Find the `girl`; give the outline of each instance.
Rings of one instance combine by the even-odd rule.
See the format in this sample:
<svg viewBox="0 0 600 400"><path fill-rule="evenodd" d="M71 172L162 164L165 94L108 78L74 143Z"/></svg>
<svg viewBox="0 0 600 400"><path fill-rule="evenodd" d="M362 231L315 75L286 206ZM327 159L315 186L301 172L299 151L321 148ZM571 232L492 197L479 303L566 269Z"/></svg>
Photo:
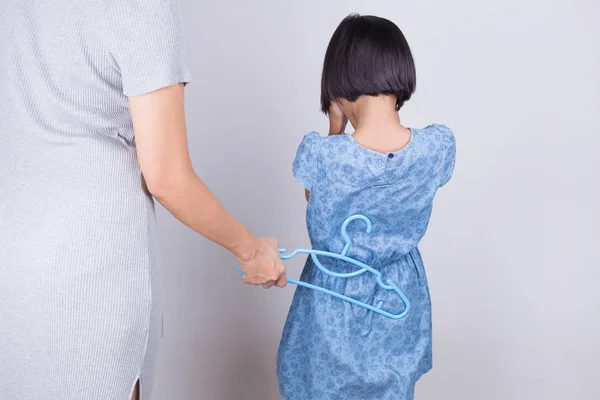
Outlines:
<svg viewBox="0 0 600 400"><path fill-rule="evenodd" d="M394 320L312 290L299 287L296 292L284 330L278 356L277 367L281 393L286 400L409 400L414 398L414 387L417 380L432 367L431 304L423 263L417 246L426 231L436 190L449 181L453 171L455 156L455 141L450 129L442 125L431 125L423 129L406 128L400 122L398 111L414 92L416 82L415 69L410 49L400 29L390 21L378 17L352 15L343 20L333 35L326 53L322 78L321 101L323 113L330 115L330 136L325 138L314 132L304 136L292 169L295 177L306 189L308 202L307 223L312 248L338 253L345 247L339 230L345 218L362 213L372 221L372 231L366 234L361 223L350 223L348 230L352 243L348 255L381 271L385 280L390 279L400 287L411 302L410 311L404 319ZM386 310L399 314L405 306L394 292L379 288L373 275L368 273L347 279L330 277L317 269L309 257L302 274L302 280L375 305L382 301ZM343 262L321 257L324 267L336 272L350 272L355 267ZM343 134L348 120L356 130L353 135Z"/></svg>

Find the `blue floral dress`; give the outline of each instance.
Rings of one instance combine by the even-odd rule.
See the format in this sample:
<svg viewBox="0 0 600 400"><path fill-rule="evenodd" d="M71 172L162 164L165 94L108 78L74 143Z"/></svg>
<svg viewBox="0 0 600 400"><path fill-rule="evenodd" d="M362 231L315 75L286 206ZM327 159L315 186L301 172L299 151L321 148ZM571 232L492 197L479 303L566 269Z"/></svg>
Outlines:
<svg viewBox="0 0 600 400"><path fill-rule="evenodd" d="M305 136L298 150L293 169L294 176L311 194L307 212L307 225L313 249L340 253L345 246L339 229L349 216L362 213L372 221L372 231L367 234L361 222L352 223L347 227L352 244L348 255L381 271L385 280L390 279L402 289L411 303L411 309L404 319L394 320L325 294L301 287L297 288L284 329L277 360L277 370L281 395L287 400L407 400L414 399L414 387L417 380L432 367L432 332L430 296L423 264L417 245L425 233L431 213L433 200L438 189L449 181L454 168L455 156L455 140L450 129L442 125L431 125L423 129L413 129L409 143L400 152L384 154L367 149L356 142L350 134L322 137L314 131ZM320 271L309 257L300 279L374 305L383 300L385 309L398 313L405 307L394 292L379 288L373 275L369 273L346 279L329 276ZM356 267L333 259L319 257L325 267L336 272L352 272Z"/></svg>

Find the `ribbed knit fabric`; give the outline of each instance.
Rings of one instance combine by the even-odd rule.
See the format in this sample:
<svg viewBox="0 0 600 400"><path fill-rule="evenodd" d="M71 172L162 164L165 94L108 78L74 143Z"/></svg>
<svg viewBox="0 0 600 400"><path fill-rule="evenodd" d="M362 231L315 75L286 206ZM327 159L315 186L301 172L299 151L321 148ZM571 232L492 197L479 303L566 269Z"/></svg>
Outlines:
<svg viewBox="0 0 600 400"><path fill-rule="evenodd" d="M137 159L127 95L143 94L168 85L190 81L184 62L181 22L176 0L9 0L0 5L0 400L129 400L134 382L140 378L142 400L149 400L160 326L154 208L142 178Z"/></svg>

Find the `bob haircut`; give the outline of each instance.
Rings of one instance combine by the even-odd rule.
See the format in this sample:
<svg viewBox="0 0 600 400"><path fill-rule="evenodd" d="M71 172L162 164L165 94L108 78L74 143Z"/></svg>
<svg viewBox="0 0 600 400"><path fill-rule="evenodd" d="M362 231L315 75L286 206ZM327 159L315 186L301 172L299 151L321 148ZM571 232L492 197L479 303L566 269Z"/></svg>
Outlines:
<svg viewBox="0 0 600 400"><path fill-rule="evenodd" d="M327 115L332 101L343 98L353 103L361 96L393 95L397 97L396 110L400 109L405 101L409 100L416 87L416 74L414 62L409 46L401 30L392 22L386 19L373 16L361 16L357 14L351 14L342 21L331 38L325 56L321 86L321 110Z"/></svg>

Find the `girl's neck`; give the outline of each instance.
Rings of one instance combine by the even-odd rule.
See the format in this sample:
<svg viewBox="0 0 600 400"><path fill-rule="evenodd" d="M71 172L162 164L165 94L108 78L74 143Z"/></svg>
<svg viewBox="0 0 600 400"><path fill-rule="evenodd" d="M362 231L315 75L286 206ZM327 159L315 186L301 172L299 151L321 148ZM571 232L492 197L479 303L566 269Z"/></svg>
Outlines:
<svg viewBox="0 0 600 400"><path fill-rule="evenodd" d="M362 145L373 150L384 153L399 151L407 145L411 138L411 131L402 125L396 107L396 99L392 96L363 96L355 102L349 104L350 109L347 115L355 130L353 135L354 139Z"/></svg>

